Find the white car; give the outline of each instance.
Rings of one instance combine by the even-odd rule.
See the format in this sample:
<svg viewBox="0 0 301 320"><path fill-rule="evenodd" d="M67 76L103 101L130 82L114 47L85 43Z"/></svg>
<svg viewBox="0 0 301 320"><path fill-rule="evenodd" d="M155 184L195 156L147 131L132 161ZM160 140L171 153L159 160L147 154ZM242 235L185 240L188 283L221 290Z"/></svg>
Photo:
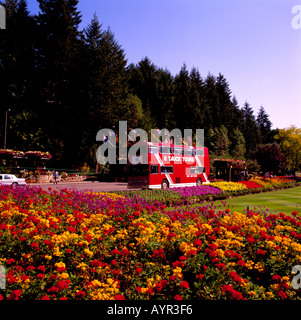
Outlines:
<svg viewBox="0 0 301 320"><path fill-rule="evenodd" d="M0 174L0 186L10 186L15 187L19 185L26 185L26 183L25 179L21 178L17 178L15 175L9 174Z"/></svg>

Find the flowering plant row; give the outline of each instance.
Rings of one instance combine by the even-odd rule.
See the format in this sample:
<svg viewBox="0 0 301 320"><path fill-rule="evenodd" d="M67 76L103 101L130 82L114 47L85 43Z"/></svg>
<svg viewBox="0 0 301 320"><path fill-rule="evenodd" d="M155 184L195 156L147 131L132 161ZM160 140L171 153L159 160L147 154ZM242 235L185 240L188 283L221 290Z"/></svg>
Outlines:
<svg viewBox="0 0 301 320"><path fill-rule="evenodd" d="M241 183L235 182L214 182L210 184L211 186L216 187L222 190L223 191L229 192L241 190L247 189L249 188L245 185Z"/></svg>
<svg viewBox="0 0 301 320"><path fill-rule="evenodd" d="M0 299L73 299L223 299L296 299L298 295L291 287L291 268L301 262L301 222L295 211L289 216L283 214L275 215L265 215L250 211L246 214L236 212L230 213L228 209L216 210L209 206L200 206L196 208L179 207L171 211L159 203L155 205L137 197L133 199L115 194L108 194L62 190L45 192L41 189L28 187L12 189L0 187L0 262L6 269L6 290L0 293Z"/></svg>
<svg viewBox="0 0 301 320"><path fill-rule="evenodd" d="M0 155L7 155L23 157L32 157L30 156L37 157L41 157L49 159L53 158L52 157L52 156L49 152L33 151L29 151L23 152L25 151L20 151L9 149L0 149Z"/></svg>

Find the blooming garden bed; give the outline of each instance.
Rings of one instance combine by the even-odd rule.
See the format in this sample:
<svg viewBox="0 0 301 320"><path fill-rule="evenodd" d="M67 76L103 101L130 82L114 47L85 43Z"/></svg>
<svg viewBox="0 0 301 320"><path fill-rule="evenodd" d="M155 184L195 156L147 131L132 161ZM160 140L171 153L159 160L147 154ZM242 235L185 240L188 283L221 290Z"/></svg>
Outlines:
<svg viewBox="0 0 301 320"><path fill-rule="evenodd" d="M280 189L284 189L299 186L301 183L297 181L292 177L279 177L269 180L265 180L260 178L252 179L248 181L235 182L217 181L212 182L209 184L204 184L200 186L190 187L181 187L164 190L146 190L124 191L116 192L119 194L134 199L137 197L142 198L152 203L159 202L168 206L180 206L188 204L192 204L197 202L221 200L237 196L256 193L266 192Z"/></svg>
<svg viewBox="0 0 301 320"><path fill-rule="evenodd" d="M183 206L170 210L158 202L151 203L138 197L132 198L120 195L62 190L47 192L37 188L12 188L0 187L0 263L6 269L6 290L0 291L0 299L38 299L47 300L70 299L74 300L89 299L101 300L118 299L254 299L295 299L301 296L291 286L291 267L301 263L301 220L295 211L289 216L284 214L274 215L265 215L258 212L232 213L227 210L217 210L207 204L193 209Z"/></svg>

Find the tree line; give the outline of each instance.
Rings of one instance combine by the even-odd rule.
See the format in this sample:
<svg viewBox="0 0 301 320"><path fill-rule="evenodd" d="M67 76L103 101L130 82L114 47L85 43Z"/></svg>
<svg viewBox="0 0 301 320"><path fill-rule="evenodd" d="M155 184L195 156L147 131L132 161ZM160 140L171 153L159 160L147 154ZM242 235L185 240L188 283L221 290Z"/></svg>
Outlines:
<svg viewBox="0 0 301 320"><path fill-rule="evenodd" d="M213 156L253 159L258 152L258 145L273 144L278 130L272 130L272 124L267 113L261 105L257 115L247 101L240 107L224 74L202 76L195 66L190 71L184 63L178 74L172 75L170 71L157 67L147 56L136 64L128 62L124 50L118 43L111 29L104 29L95 14L87 27L80 31L81 14L77 7L79 0L39 0L39 13L35 15L29 13L26 0L8 0L2 4L6 9L6 30L1 30L0 65L1 78L0 93L1 116L8 112L7 147L12 149L49 151L55 159L57 166L68 167L79 166L85 163L94 168L96 164L95 154L97 149L96 134L100 128L118 128L118 120L127 120L129 129L139 127L149 132L152 128L182 129L195 129L200 128L205 130L205 144ZM1 124L0 134L3 142L4 125Z"/></svg>

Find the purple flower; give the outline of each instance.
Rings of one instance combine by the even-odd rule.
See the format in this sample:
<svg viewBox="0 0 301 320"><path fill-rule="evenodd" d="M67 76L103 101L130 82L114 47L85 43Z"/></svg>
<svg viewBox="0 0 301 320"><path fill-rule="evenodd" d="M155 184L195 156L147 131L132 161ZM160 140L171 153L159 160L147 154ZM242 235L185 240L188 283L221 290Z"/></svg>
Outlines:
<svg viewBox="0 0 301 320"><path fill-rule="evenodd" d="M179 193L184 197L199 196L210 194L214 195L222 193L222 190L218 189L218 188L207 185L203 185L201 186L187 187L173 188L172 190Z"/></svg>

